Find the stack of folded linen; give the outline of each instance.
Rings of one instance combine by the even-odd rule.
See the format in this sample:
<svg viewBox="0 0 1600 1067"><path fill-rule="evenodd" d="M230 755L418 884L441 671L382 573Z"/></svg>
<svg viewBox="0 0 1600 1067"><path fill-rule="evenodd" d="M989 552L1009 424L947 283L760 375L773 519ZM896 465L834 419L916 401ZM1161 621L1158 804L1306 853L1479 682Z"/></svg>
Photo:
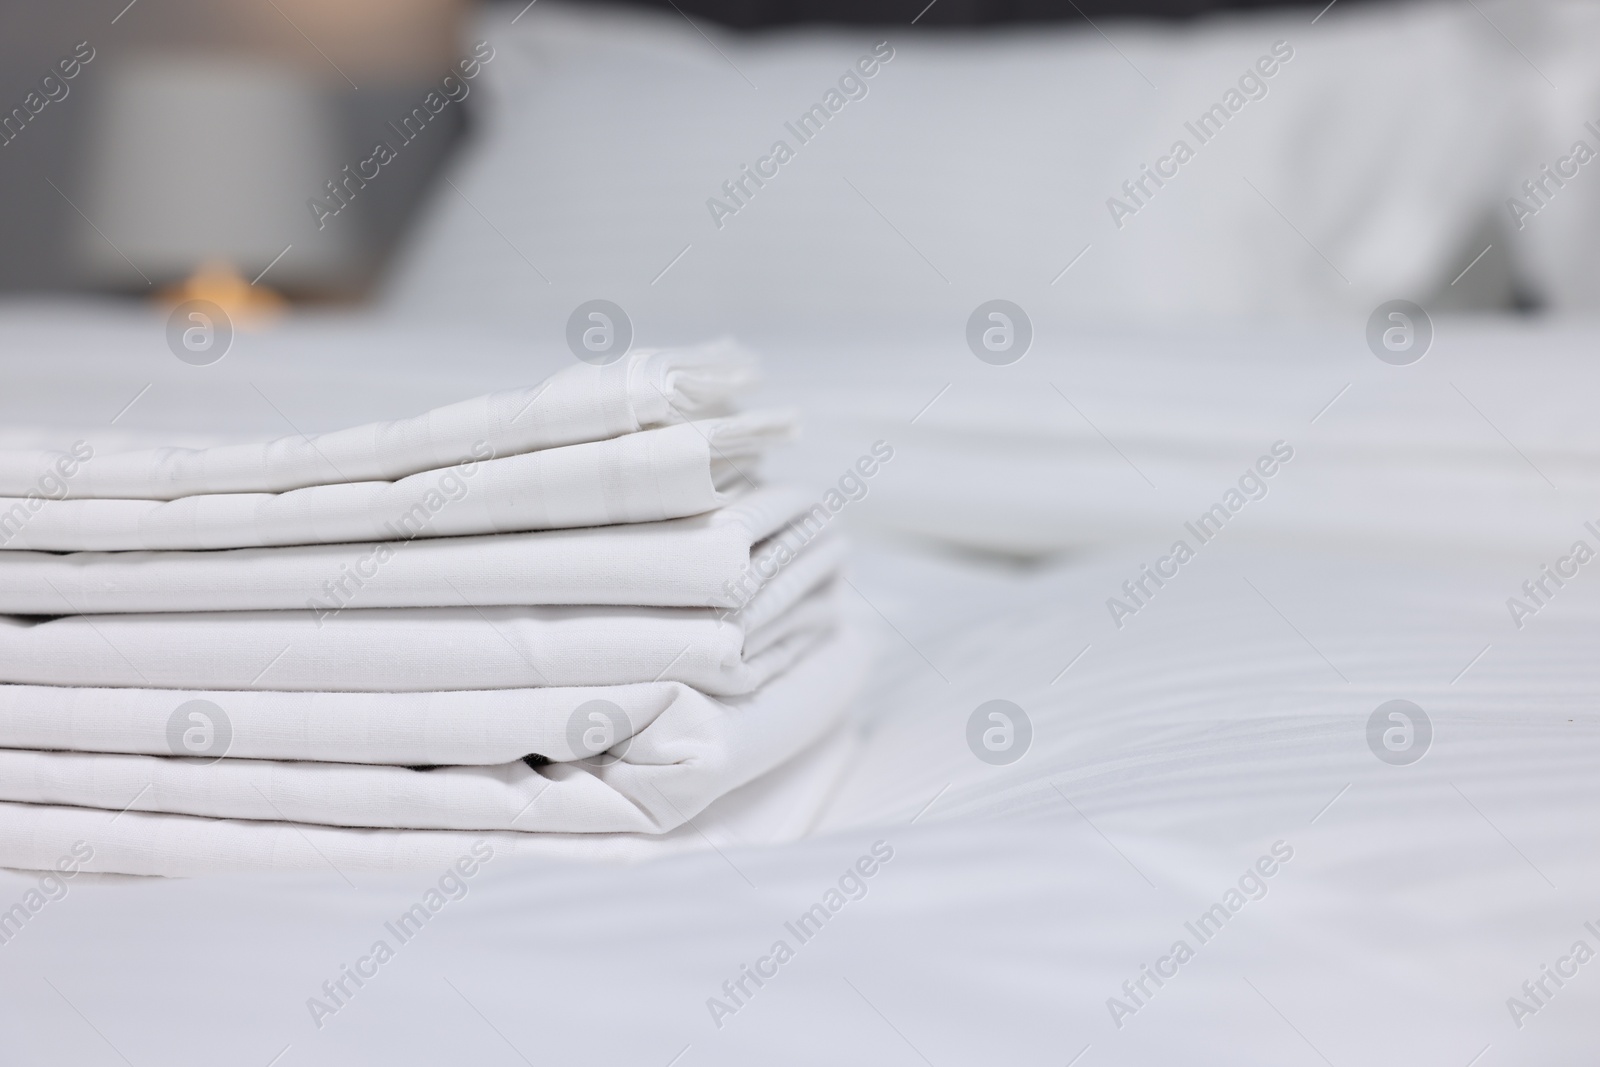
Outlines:
<svg viewBox="0 0 1600 1067"><path fill-rule="evenodd" d="M805 831L850 755L849 732L836 728L867 664L862 641L835 603L841 547L799 493L753 480L761 453L793 432L789 413L733 411L753 365L734 349L640 351L606 368L579 363L533 388L493 394L404 420L260 444L96 454L90 441L63 452L0 453L0 867L49 868L87 842L94 870L169 875L331 865L340 870L449 863L481 839L505 852L625 858L707 841L707 824L744 840L779 840Z"/></svg>

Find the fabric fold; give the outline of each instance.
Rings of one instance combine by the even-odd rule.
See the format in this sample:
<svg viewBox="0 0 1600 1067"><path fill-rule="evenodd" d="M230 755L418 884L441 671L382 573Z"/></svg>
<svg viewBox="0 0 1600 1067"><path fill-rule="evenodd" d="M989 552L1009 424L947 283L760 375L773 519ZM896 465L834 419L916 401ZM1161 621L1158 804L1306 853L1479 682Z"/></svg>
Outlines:
<svg viewBox="0 0 1600 1067"><path fill-rule="evenodd" d="M500 456L486 440L475 441L467 458L441 469L430 469L392 481L333 482L276 493L215 492L169 500L0 497L0 549L50 551L202 550L394 540L643 523L713 511L748 486L761 453L793 436L794 417L788 412L756 412L641 431L613 438Z"/></svg>
<svg viewBox="0 0 1600 1067"><path fill-rule="evenodd" d="M497 457L603 439L724 413L735 396L754 382L754 360L731 342L691 348L637 351L610 365L575 364L535 386L491 394L437 408L411 418L371 424L310 436L298 435L262 443L221 445L203 449L162 448L98 455L78 452L0 451L0 496L169 500L203 493L275 493L336 482L387 481L480 458L474 448L485 444Z"/></svg>
<svg viewBox="0 0 1600 1067"><path fill-rule="evenodd" d="M769 773L719 798L689 824L662 834L626 833L589 834L364 829L128 811L124 813L70 806L0 802L0 862L11 868L48 870L79 841L92 846L84 871L184 877L276 870L334 870L344 873L437 868L452 864L476 844L494 856L590 862L638 862L711 847L782 843L807 834L859 746L854 732L839 729Z"/></svg>
<svg viewBox="0 0 1600 1067"><path fill-rule="evenodd" d="M613 747L610 753L567 762L516 761L492 766L445 766L425 770L344 763L275 761L230 757L217 760L165 756L0 750L0 801L354 827L572 833L663 833L696 816L716 798L772 769L795 752L809 747L836 725L866 668L869 646L858 629L835 634L752 696L733 701L678 701ZM565 733L581 726L594 697L569 705Z"/></svg>
<svg viewBox="0 0 1600 1067"><path fill-rule="evenodd" d="M828 567L841 551L808 515L805 496L792 489L764 488L749 492L717 511L679 519L590 528L369 543L187 552L0 553L0 613L19 615L306 610L321 620L351 608L378 608L537 605L735 606L747 599L754 563L763 560L762 542L774 539L772 546L796 569Z"/></svg>
<svg viewBox="0 0 1600 1067"><path fill-rule="evenodd" d="M389 870L500 854L625 861L727 843L783 841L810 831L858 742L841 724L863 680L873 643L862 620L842 611L844 539L831 527L837 507L758 478L765 453L795 435L790 411L735 412L734 397L754 379L754 362L733 344L634 353L606 366L578 362L534 387L494 393L404 419L260 443L116 452L79 439L68 452L0 451L0 866L31 866L65 840L105 872L174 876L281 869Z"/></svg>
<svg viewBox="0 0 1600 1067"><path fill-rule="evenodd" d="M788 664L835 624L835 594L830 585L808 589L785 573L755 596L745 613L729 614L706 608L582 607L482 607L349 610L320 620L305 612L236 612L72 616L40 622L0 616L0 682L70 686L149 687L181 689L410 692L449 689L496 689L679 681L714 695L747 694Z"/></svg>
<svg viewBox="0 0 1600 1067"><path fill-rule="evenodd" d="M480 765L508 763L534 752L559 763L579 757L567 728L574 709L584 702L601 699L618 707L633 730L642 729L667 712L691 717L707 715L715 699L677 680L586 686L544 686L497 689L420 690L408 692L284 690L273 688L270 669L261 677L261 689L136 688L55 684L0 684L0 748L159 755L175 752L168 729L180 706L199 699L216 705L229 724L228 755L237 758L403 765L435 764ZM793 587L773 601L758 600L740 614L761 641L764 613L780 611L795 593L815 586L815 580L795 569L777 574L771 582Z"/></svg>

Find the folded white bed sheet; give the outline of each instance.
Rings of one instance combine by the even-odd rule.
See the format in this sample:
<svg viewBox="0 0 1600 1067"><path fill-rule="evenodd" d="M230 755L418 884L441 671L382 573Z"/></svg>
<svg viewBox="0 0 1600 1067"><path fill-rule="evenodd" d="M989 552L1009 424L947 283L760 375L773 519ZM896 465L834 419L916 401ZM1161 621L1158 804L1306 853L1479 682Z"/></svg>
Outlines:
<svg viewBox="0 0 1600 1067"><path fill-rule="evenodd" d="M332 482L277 493L215 492L169 500L0 497L0 549L55 551L192 550L393 540L647 522L708 512L729 500L728 492L748 486L762 451L793 436L794 418L787 412L759 412L650 429L613 438L501 456L483 439L460 462L389 481Z"/></svg>
<svg viewBox="0 0 1600 1067"><path fill-rule="evenodd" d="M262 443L224 445L202 449L164 448L96 455L91 440L74 452L0 451L0 495L165 500L206 493L275 493L336 482L388 481L482 457L485 446L493 456L508 456L552 447L603 440L652 428L726 413L731 398L754 380L753 360L729 342L691 348L638 351L606 367L577 363L535 386L494 393L441 407L407 419L369 424L313 436L296 435Z"/></svg>
<svg viewBox="0 0 1600 1067"><path fill-rule="evenodd" d="M764 488L746 493L718 511L680 519L591 528L370 543L183 552L175 551L58 554L33 552L0 553L0 614L35 615L200 611L308 610L321 619L347 608L450 607L512 605L736 606L748 599L762 572L778 568L816 575L835 566L842 548L806 510L811 501L796 489Z"/></svg>
<svg viewBox="0 0 1600 1067"><path fill-rule="evenodd" d="M784 570L753 597L746 612L725 612L710 608L572 607L478 607L350 610L318 617L304 611L81 615L38 621L0 615L0 682L62 686L299 691L415 691L605 685L676 680L718 696L749 693L792 662L836 623L835 585L807 586L801 572Z"/></svg>
<svg viewBox="0 0 1600 1067"><path fill-rule="evenodd" d="M709 803L810 747L834 726L864 676L870 655L860 626L834 634L752 696L729 704L709 700L677 702L605 754L574 762L542 764L519 759L495 766L445 766L428 769L321 762L288 762L228 757L215 761L155 756L0 750L0 801L337 826L575 833L663 833L698 815ZM568 713L581 713L583 701L569 697Z"/></svg>
<svg viewBox="0 0 1600 1067"><path fill-rule="evenodd" d="M435 765L469 766L507 764L534 753L556 762L569 762L589 755L570 730L575 709L596 699L614 705L624 715L617 740L629 738L658 722L685 723L732 721L752 714L768 692L811 669L809 656L754 694L717 699L676 680L601 686L395 692L325 692L99 688L42 685L0 685L0 748L168 756L174 752L167 728L179 707L200 699L218 706L228 723L227 756L235 759L328 762L402 766ZM833 648L839 638L829 637L823 647Z"/></svg>
<svg viewBox="0 0 1600 1067"><path fill-rule="evenodd" d="M48 870L79 841L89 842L95 851L87 871L180 877L273 870L334 870L343 875L363 871L434 868L453 864L474 847L492 849L492 856L529 856L587 861L640 861L676 853L737 844L777 844L806 835L855 752L858 740L851 730L839 730L776 769L724 795L688 824L664 833L526 833L511 831L412 830L351 828L128 811L124 813L70 806L0 802L0 868Z"/></svg>

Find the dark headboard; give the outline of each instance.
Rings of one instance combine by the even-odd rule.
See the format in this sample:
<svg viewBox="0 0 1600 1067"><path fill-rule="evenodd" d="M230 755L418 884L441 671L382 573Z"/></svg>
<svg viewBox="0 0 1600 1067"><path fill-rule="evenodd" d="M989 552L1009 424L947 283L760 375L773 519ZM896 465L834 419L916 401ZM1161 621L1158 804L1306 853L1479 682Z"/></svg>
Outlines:
<svg viewBox="0 0 1600 1067"><path fill-rule="evenodd" d="M1325 0L934 0L930 7L928 0L628 0L632 5L679 12L739 29L758 29L803 23L878 25L907 25L915 19L919 26L966 27L1022 22L1046 22L1130 18L1184 19L1218 10L1296 7L1308 10L1308 19L1328 5ZM1334 0L1340 6L1377 2L1373 0Z"/></svg>

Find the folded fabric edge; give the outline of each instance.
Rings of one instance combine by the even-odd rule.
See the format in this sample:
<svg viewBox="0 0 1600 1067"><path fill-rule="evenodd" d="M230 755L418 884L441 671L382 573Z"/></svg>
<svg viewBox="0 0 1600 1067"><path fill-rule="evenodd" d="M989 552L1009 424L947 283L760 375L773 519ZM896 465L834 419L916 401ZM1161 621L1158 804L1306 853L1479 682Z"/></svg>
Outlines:
<svg viewBox="0 0 1600 1067"><path fill-rule="evenodd" d="M573 365L548 377L538 385L476 396L400 419L373 422L310 436L292 435L267 441L223 444L207 448L162 447L96 454L92 442L79 441L72 450L0 450L0 495L33 499L110 498L167 500L210 492L279 492L335 481L389 480L473 459L474 448L487 443L500 456L605 439L651 427L729 413L734 396L754 382L755 357L726 338L711 345L633 352L618 366ZM562 414L553 423L525 416L542 401Z"/></svg>
<svg viewBox="0 0 1600 1067"><path fill-rule="evenodd" d="M253 517L263 509L298 507L319 512L325 524L343 502L338 497L392 491L416 493L389 505L396 529L406 532L407 540L583 527L591 523L571 520L463 529L438 529L433 523L416 519L444 506L426 503L431 498L447 499L439 483L454 475L458 488L466 479L499 473L502 479L540 476L525 470L527 460L593 462L622 437L503 455L472 456L458 465L431 468L393 479L327 482L273 492L208 492L163 499L111 496L47 498L0 496L0 551L36 551L56 553L122 551L209 551L218 549L364 543L371 535L281 537L256 532L220 533L208 544L182 535L151 539L149 523L159 523L162 515L183 514L185 523L194 521L185 508L249 508ZM740 469L749 468L768 450L794 439L799 419L794 409L762 409L642 430L623 437L658 438L657 448L666 448L666 438L688 437L704 443L714 492L692 509L681 501L653 521L702 513L732 498L731 487L757 484ZM97 519L137 526L137 540L131 531L125 543L91 543L84 535L50 529L48 523L87 523ZM372 502L359 499L344 504L365 514Z"/></svg>
<svg viewBox="0 0 1600 1067"><path fill-rule="evenodd" d="M640 426L686 421L718 413L735 398L753 388L759 379L757 358L753 352L727 335L691 348L643 350L630 356L629 389Z"/></svg>
<svg viewBox="0 0 1600 1067"><path fill-rule="evenodd" d="M729 793L708 807L693 823L664 834L575 834L348 829L280 822L256 822L134 812L112 815L104 810L0 802L0 867L19 871L56 869L64 857L75 858L83 872L181 877L291 870L349 873L450 868L464 856L570 862L635 863L691 851L780 844L806 835L859 745L853 730L839 730L768 774Z"/></svg>
<svg viewBox="0 0 1600 1067"><path fill-rule="evenodd" d="M436 767L423 772L396 767L235 758L201 761L132 754L66 753L0 750L0 800L88 808L367 828L596 833L618 832L665 833L693 818L721 796L762 775L809 747L837 724L859 687L871 658L871 643L841 632L809 649L796 663L742 702L682 701L599 757L531 768L520 762L496 767Z"/></svg>

